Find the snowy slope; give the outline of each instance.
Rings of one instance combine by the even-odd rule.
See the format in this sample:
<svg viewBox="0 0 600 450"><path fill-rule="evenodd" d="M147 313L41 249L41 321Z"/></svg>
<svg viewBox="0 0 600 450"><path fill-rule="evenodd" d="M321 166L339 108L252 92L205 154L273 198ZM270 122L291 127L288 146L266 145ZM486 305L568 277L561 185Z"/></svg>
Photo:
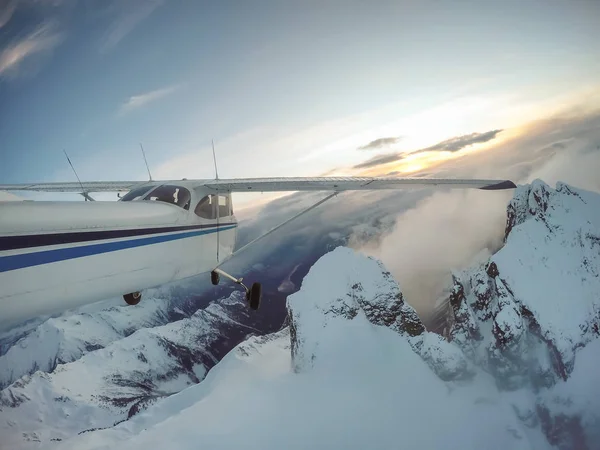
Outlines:
<svg viewBox="0 0 600 450"><path fill-rule="evenodd" d="M284 448L361 449L415 448L428 449L521 449L542 448L544 439L540 432L525 427L494 385L493 380L482 371L467 382L443 382L415 351L419 343L434 353L436 339L426 344L427 332L411 323L413 310L403 302L397 285L379 263L345 248L338 248L318 261L306 277L300 291L289 297L290 327L275 335L252 339L240 345L211 370L203 382L155 404L139 415L113 428L78 436L57 447L69 449L104 448L142 449L153 448L206 449L254 448L263 450Z"/></svg>
<svg viewBox="0 0 600 450"><path fill-rule="evenodd" d="M110 426L135 414L160 398L181 390L203 378L208 370L222 357L228 341L238 342L254 330L240 323L249 314L241 295L237 292L230 297L212 304L188 318L158 327L140 329L127 337L118 339L108 333L104 337L106 341L114 340L102 348L89 352L74 362L59 364L52 373L38 372L23 377L0 392L0 433L2 437L0 448L25 448L26 444L47 443L54 439L64 439L86 430ZM126 314L122 323L127 323L128 319Z"/></svg>
<svg viewBox="0 0 600 450"><path fill-rule="evenodd" d="M104 347L131 334L138 329L169 323L169 301L163 298L149 297L134 308L127 307L119 298L118 306L108 307L99 311L73 314L66 313L59 317L46 320L22 337L17 340L16 345L11 345L10 339L6 337L8 350L0 356L0 389L4 388L22 376L37 371L50 372L59 364L63 364L77 360L85 353Z"/></svg>

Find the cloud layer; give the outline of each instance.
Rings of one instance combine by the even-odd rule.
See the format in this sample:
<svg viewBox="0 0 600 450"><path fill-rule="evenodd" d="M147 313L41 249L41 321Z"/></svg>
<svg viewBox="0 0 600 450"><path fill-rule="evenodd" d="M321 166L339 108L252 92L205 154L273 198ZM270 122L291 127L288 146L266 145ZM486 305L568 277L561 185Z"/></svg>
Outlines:
<svg viewBox="0 0 600 450"><path fill-rule="evenodd" d="M403 155L400 153L389 153L387 154L379 155L372 158L362 163L353 166L354 169L362 169L375 167L381 165L387 164L393 162L403 159Z"/></svg>
<svg viewBox="0 0 600 450"><path fill-rule="evenodd" d="M497 130L493 130L483 133L473 133L466 135L454 137L436 144L433 146L412 152L410 153L419 153L431 151L444 151L453 152L458 151L475 144L487 142L495 138L497 134L504 130L499 129Z"/></svg>
<svg viewBox="0 0 600 450"><path fill-rule="evenodd" d="M380 138L372 141L365 145L358 147L358 150L371 150L380 148L397 143L402 137L386 137L384 138Z"/></svg>
<svg viewBox="0 0 600 450"><path fill-rule="evenodd" d="M498 129L482 133L472 133L467 135L457 136L438 143L432 146L410 152L397 152L378 155L354 166L353 169L363 169L372 168L383 165L402 160L409 155L431 152L456 152L475 144L488 142L496 138L497 134L504 130ZM372 149L384 146L388 140L397 138L380 138L364 146L358 149Z"/></svg>

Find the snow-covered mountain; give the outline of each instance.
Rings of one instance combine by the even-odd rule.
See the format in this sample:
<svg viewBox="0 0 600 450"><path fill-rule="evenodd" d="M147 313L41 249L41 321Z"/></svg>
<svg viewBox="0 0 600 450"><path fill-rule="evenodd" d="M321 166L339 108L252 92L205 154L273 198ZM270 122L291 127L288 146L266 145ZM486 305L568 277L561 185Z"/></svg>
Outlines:
<svg viewBox="0 0 600 450"><path fill-rule="evenodd" d="M51 375L41 371L20 378L1 392L0 445L7 448L42 447L66 449L231 448L278 449L282 448L565 449L596 449L600 440L600 391L596 388L600 367L599 312L600 294L600 195L559 184L554 190L539 180L518 188L508 207L505 246L484 263L454 276L455 283L447 300L448 312L444 336L427 331L412 307L405 302L400 287L381 263L342 246L322 257L308 272L299 291L287 297L288 326L276 334L249 337L209 369L223 355L214 351L224 339L239 340L255 331L248 327L247 311L238 297L221 300L185 319L152 328L143 328L123 338L101 331L103 348L82 352L73 338L68 347L52 346L53 355L85 354L57 367ZM4 354L26 374L41 358L8 353ZM24 343L23 355L44 341L44 333Z"/></svg>
<svg viewBox="0 0 600 450"><path fill-rule="evenodd" d="M133 333L139 329L167 324L172 314L170 303L163 298L151 297L143 300L137 308L127 308L123 302L119 301L117 306L111 306L92 312L79 312L75 314L66 314L44 321L24 335L12 332L0 339L7 351L0 353L0 389L4 388L24 375L40 370L44 372L52 372L57 365L75 361L88 352L102 348Z"/></svg>
<svg viewBox="0 0 600 450"><path fill-rule="evenodd" d="M600 346L597 340L600 334L600 195L558 183L555 190L537 179L530 185L519 187L509 205L504 247L484 264L454 277L454 289L448 300L453 311L448 326L450 340L458 345L469 359L492 375L500 389L520 394L532 392L536 394L534 402L515 406L527 422L540 424L551 443L567 448L593 448L600 438L600 392L595 385L600 371Z"/></svg>
<svg viewBox="0 0 600 450"><path fill-rule="evenodd" d="M39 369L31 375L24 375L0 392L0 433L3 437L0 448L20 448L25 443L48 442L67 438L87 430L111 426L134 415L158 399L172 394L202 380L209 369L215 365L230 348L257 330L247 325L249 312L241 293L235 292L231 296L212 303L189 317L157 327L160 322L166 323L167 302L159 299L145 299L145 308L114 307L91 314L79 314L47 321L1 356L4 380L18 372L32 373L32 365ZM133 314L137 331L131 332ZM45 360L43 355L51 355L51 360Z"/></svg>

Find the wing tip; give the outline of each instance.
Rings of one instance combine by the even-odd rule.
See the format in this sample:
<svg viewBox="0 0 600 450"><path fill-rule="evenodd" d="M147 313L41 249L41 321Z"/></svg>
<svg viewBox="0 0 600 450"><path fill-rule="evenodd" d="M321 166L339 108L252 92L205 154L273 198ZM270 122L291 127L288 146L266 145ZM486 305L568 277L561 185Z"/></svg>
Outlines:
<svg viewBox="0 0 600 450"><path fill-rule="evenodd" d="M509 180L503 180L503 181L481 187L480 189L485 190L499 190L514 189L517 187L515 183L513 181Z"/></svg>

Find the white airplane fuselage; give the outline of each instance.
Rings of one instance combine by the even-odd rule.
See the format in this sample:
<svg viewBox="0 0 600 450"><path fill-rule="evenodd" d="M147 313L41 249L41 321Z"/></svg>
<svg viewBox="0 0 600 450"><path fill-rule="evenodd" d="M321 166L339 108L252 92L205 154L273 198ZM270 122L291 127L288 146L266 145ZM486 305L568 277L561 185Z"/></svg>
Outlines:
<svg viewBox="0 0 600 450"><path fill-rule="evenodd" d="M219 204L215 191L182 186L177 187L190 193L187 208L166 202L140 199L114 202L0 202L0 328L44 314L51 314L85 304L142 290L210 271L232 254L237 236L237 223L231 208L231 196L225 192L220 195L222 202L219 218L214 217ZM196 209L204 199L204 213L198 214ZM206 198L212 194L211 205L206 206ZM158 186L147 186L149 192Z"/></svg>

